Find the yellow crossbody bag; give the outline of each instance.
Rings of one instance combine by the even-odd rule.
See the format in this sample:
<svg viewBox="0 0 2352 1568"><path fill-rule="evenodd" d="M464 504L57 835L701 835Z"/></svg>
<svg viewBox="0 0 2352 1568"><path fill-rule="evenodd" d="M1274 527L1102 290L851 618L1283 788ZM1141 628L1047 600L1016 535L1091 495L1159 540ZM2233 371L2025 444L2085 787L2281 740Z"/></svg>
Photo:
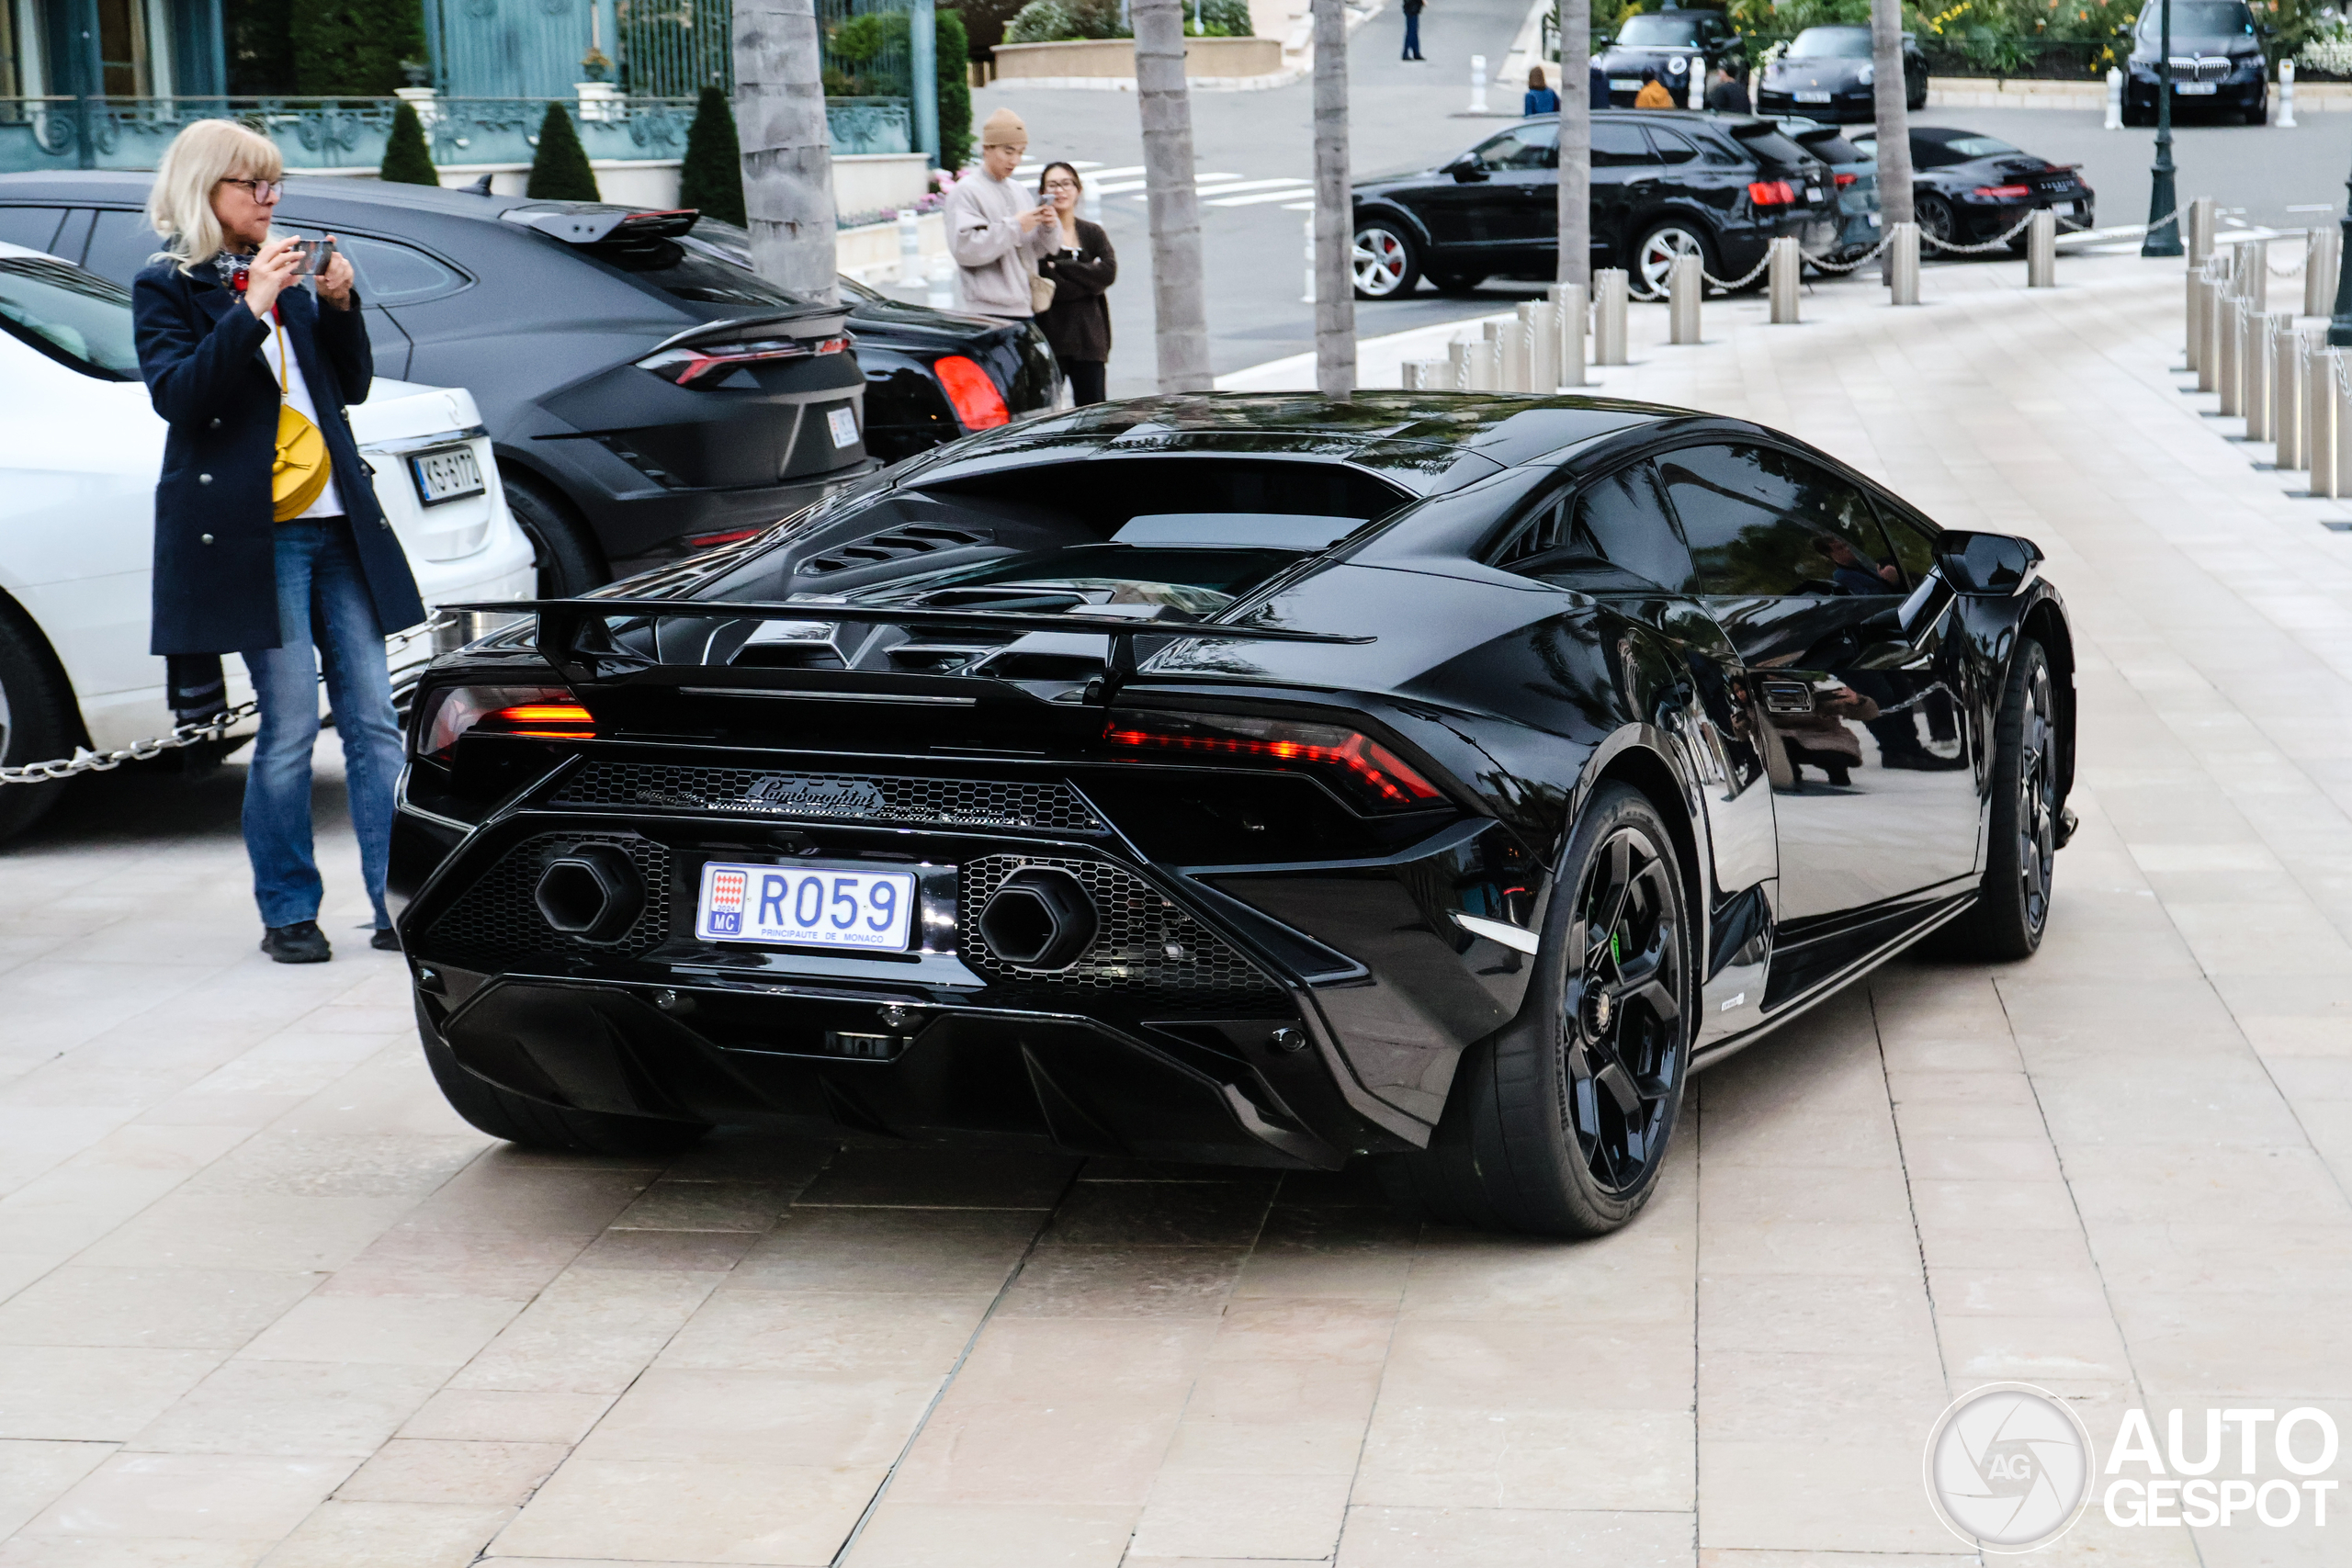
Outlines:
<svg viewBox="0 0 2352 1568"><path fill-rule="evenodd" d="M282 318L274 310L280 365L281 409L277 423L272 479L273 520L283 523L299 517L315 503L331 479L331 460L322 434L314 423L290 405L286 355L286 334Z"/></svg>

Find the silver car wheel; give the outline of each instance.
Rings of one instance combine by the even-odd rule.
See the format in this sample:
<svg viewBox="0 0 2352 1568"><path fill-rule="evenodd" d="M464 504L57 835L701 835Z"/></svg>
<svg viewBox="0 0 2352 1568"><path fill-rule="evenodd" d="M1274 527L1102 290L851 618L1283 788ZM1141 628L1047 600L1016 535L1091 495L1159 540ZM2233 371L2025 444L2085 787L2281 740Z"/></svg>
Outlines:
<svg viewBox="0 0 2352 1568"><path fill-rule="evenodd" d="M1668 295L1673 265L1682 256L1696 256L1704 264L1705 253L1704 243L1698 236L1680 227L1669 226L1656 230L1643 241L1635 259L1634 286L1645 299L1663 299Z"/></svg>
<svg viewBox="0 0 2352 1568"><path fill-rule="evenodd" d="M1358 231L1354 238L1351 259L1355 288L1363 294L1374 298L1388 298L1402 291L1411 267L1408 243L1390 230L1375 226Z"/></svg>

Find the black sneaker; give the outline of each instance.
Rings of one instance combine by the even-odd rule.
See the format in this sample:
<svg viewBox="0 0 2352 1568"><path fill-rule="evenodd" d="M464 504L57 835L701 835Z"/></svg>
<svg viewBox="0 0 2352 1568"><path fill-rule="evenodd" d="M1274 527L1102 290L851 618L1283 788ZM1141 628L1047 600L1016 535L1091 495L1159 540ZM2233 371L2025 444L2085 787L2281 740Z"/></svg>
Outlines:
<svg viewBox="0 0 2352 1568"><path fill-rule="evenodd" d="M378 951L400 952L401 944L396 931L391 927L375 928L368 942L371 948Z"/></svg>
<svg viewBox="0 0 2352 1568"><path fill-rule="evenodd" d="M314 921L308 920L279 927L267 927L259 945L274 961L283 964L322 963L331 960L332 952L329 942Z"/></svg>

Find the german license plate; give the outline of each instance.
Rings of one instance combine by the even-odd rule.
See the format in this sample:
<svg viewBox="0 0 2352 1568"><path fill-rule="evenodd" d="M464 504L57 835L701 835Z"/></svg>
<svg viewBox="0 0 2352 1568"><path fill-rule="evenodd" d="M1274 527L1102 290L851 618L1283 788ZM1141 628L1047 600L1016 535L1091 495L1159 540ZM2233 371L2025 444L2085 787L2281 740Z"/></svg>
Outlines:
<svg viewBox="0 0 2352 1568"><path fill-rule="evenodd" d="M1793 96L1795 102L1809 104L1829 104L1834 96L1829 90L1798 90Z"/></svg>
<svg viewBox="0 0 2352 1568"><path fill-rule="evenodd" d="M843 448L855 445L859 437L854 414L847 406L830 410L827 416L830 437L836 448Z"/></svg>
<svg viewBox="0 0 2352 1568"><path fill-rule="evenodd" d="M2177 93L2183 96L2211 96L2218 93L2218 84L2211 83L2177 83L2174 87Z"/></svg>
<svg viewBox="0 0 2352 1568"><path fill-rule="evenodd" d="M481 493L486 489L472 448L469 446L454 446L431 449L409 455L409 466L422 505L429 506Z"/></svg>
<svg viewBox="0 0 2352 1568"><path fill-rule="evenodd" d="M2072 200L2052 203L2050 209L2058 217L2074 217L2077 210L2076 204Z"/></svg>
<svg viewBox="0 0 2352 1568"><path fill-rule="evenodd" d="M704 866L695 931L699 940L893 952L908 950L917 900L916 878L912 873L864 871L840 867L710 863Z"/></svg>

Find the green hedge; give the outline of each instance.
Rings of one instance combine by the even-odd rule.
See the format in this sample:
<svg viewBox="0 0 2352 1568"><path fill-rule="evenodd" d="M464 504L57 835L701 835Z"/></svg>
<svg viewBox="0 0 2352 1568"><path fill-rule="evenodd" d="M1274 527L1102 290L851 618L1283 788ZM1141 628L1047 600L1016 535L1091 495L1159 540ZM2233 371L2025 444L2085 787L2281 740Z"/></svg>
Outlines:
<svg viewBox="0 0 2352 1568"><path fill-rule="evenodd" d="M1003 42L1014 44L1132 37L1131 28L1121 20L1118 0L1029 0L1005 28ZM1195 0L1186 0L1183 9L1186 36L1253 37L1253 28L1247 0L1198 0L1199 20L1195 23Z"/></svg>

